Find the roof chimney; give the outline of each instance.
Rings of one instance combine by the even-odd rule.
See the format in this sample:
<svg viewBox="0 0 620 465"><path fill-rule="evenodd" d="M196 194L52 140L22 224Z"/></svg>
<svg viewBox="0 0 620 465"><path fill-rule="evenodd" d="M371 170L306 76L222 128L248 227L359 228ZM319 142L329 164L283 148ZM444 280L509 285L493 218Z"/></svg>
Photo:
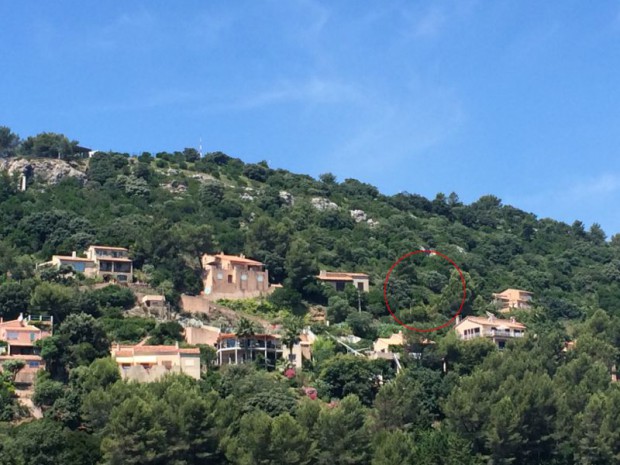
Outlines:
<svg viewBox="0 0 620 465"><path fill-rule="evenodd" d="M511 323L515 323L516 322L515 317L511 317L510 319Z"/></svg>
<svg viewBox="0 0 620 465"><path fill-rule="evenodd" d="M242 252L239 256L241 257L239 258L245 258L245 256Z"/></svg>

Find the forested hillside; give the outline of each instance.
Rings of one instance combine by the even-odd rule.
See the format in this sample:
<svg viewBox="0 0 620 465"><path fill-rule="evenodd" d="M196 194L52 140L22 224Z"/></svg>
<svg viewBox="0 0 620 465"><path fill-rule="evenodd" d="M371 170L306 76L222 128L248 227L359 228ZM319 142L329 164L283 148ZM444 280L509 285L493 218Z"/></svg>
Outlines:
<svg viewBox="0 0 620 465"><path fill-rule="evenodd" d="M0 383L0 447L0 463L133 464L393 464L593 464L616 463L620 452L620 389L612 379L620 346L620 235L607 239L601 227L538 218L489 195L465 205L455 193L439 194L433 199L405 192L389 196L361 181L324 174L317 179L214 152L201 157L197 150L136 155L102 152L84 158L64 136L45 134L22 141L5 127L0 137L0 269L0 316L10 319L22 313L53 314L58 328L43 349L49 371L37 381L34 402L43 408L45 418L15 425L22 414L14 398L12 382L6 371ZM393 262L411 250L434 249L450 257L462 269L468 287L463 316L496 311L491 294L510 287L534 292L534 308L514 315L529 328L526 337L499 351L487 340L459 341L449 328L426 335L437 343L423 346L421 359L403 359L406 368L397 375L389 364L348 355L325 336L307 368L292 379L249 365L218 370L211 367L199 382L179 376L143 385L120 382L116 365L107 357L110 341L136 341L147 335L159 343L179 340L178 328L122 317L132 300L126 289L79 291L84 282L69 275L36 272L35 265L57 254L80 252L93 243L129 248L138 278L176 303L181 293L197 295L202 291L200 257L205 252L241 253L266 263L272 282L284 285L266 302L246 306L268 318L302 317L312 305L324 305L331 325L315 331L361 336L360 347L399 330L383 302L383 280ZM427 328L450 320L460 301L458 273L441 261L428 256L392 277L389 296L403 322ZM353 288L338 296L315 281L320 269L365 272L371 275L371 291L360 298ZM53 182L37 174L36 161L44 158L74 169ZM305 399L299 388L310 385L317 387L320 400ZM10 172L10 162L24 158L31 168ZM26 191L19 190L21 173L27 177ZM419 343L419 335L410 333L410 343Z"/></svg>

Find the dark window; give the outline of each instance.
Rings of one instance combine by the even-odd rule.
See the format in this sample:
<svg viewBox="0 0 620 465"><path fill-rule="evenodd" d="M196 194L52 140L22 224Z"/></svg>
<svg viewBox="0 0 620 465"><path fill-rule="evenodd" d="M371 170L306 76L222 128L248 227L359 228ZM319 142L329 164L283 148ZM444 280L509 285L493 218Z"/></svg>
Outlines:
<svg viewBox="0 0 620 465"><path fill-rule="evenodd" d="M233 278L232 275L228 275L228 283L232 283L233 282Z"/></svg>
<svg viewBox="0 0 620 465"><path fill-rule="evenodd" d="M357 284L357 286L358 290L363 291L364 289L364 287L363 282L362 284L361 282Z"/></svg>
<svg viewBox="0 0 620 465"><path fill-rule="evenodd" d="M339 291L344 291L345 285L345 283L340 281L336 283L336 290Z"/></svg>

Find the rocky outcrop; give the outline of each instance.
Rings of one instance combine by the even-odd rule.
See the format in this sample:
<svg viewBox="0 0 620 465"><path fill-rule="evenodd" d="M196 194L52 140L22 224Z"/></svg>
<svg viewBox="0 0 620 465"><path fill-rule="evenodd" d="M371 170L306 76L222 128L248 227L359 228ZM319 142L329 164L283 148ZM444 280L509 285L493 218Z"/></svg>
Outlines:
<svg viewBox="0 0 620 465"><path fill-rule="evenodd" d="M356 223L359 223L367 220L367 217L366 213L362 210L350 210L350 214Z"/></svg>
<svg viewBox="0 0 620 465"><path fill-rule="evenodd" d="M286 191L279 191L279 196L282 201L287 205L289 206L293 206L295 201L294 196L290 193Z"/></svg>
<svg viewBox="0 0 620 465"><path fill-rule="evenodd" d="M313 207L320 211L335 210L339 209L339 207L336 203L332 202L328 199L323 197L315 197L311 199L311 203Z"/></svg>
<svg viewBox="0 0 620 465"><path fill-rule="evenodd" d="M67 178L75 178L82 182L86 181L86 174L64 160L44 158L31 159L15 158L0 159L0 171L7 171L10 175L17 174L26 174L27 177L41 183L54 185Z"/></svg>

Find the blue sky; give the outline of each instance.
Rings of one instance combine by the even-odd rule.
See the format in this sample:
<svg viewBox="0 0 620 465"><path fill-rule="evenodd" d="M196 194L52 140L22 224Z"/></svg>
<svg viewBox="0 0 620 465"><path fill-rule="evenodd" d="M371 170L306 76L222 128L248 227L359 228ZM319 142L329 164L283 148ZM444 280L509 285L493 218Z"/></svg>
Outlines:
<svg viewBox="0 0 620 465"><path fill-rule="evenodd" d="M313 1L148 1L122 2L0 2L0 48L3 64L0 74L0 122L24 137L44 131L61 132L91 148L131 152L173 150L197 146L202 137L204 151L220 150L248 161L268 160L271 166L315 175L330 171L342 179L352 177L377 185L387 195L405 190L433 197L438 192L456 192L468 203L489 192L514 205L542 217L600 223L609 235L620 231L620 125L620 3L614 1L581 2L483 1Z"/></svg>

